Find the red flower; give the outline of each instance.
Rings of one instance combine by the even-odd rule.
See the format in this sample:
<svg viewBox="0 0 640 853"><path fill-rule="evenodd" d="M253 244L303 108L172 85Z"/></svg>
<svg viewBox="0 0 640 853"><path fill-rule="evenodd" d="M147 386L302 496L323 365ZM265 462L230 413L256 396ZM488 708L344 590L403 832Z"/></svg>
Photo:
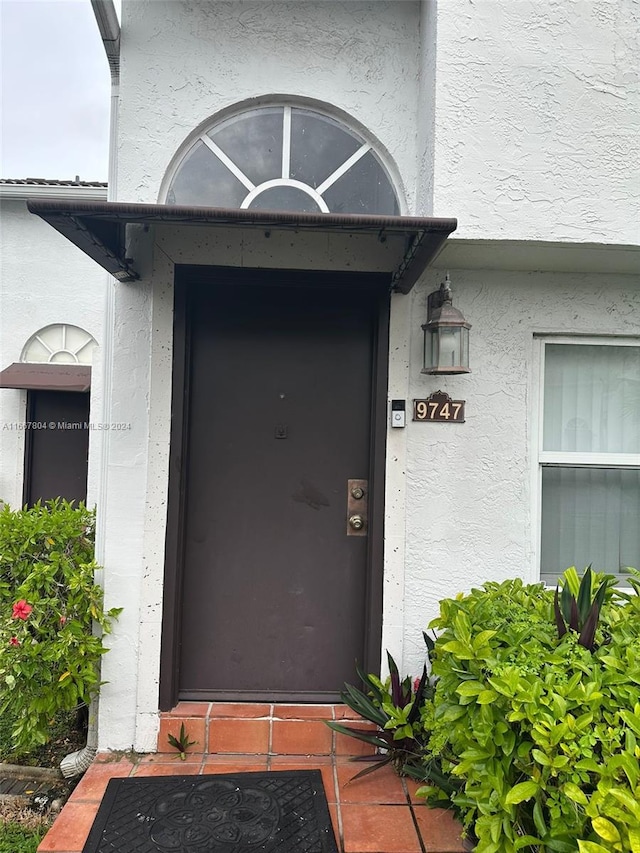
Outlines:
<svg viewBox="0 0 640 853"><path fill-rule="evenodd" d="M59 621L62 626L66 623L66 617L61 615Z"/></svg>
<svg viewBox="0 0 640 853"><path fill-rule="evenodd" d="M10 645L13 646L19 646L20 644L20 642L17 637L14 636L10 638Z"/></svg>
<svg viewBox="0 0 640 853"><path fill-rule="evenodd" d="M421 680L421 678L417 676L414 680L413 687L413 693L417 693Z"/></svg>
<svg viewBox="0 0 640 853"><path fill-rule="evenodd" d="M12 617L15 618L26 620L33 609L33 607L24 600L20 600L13 604Z"/></svg>

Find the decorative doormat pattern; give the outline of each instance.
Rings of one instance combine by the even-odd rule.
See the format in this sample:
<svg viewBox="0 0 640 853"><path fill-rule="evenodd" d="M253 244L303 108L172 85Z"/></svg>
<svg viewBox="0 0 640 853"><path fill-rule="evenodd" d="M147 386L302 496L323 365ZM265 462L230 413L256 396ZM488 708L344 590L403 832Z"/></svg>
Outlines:
<svg viewBox="0 0 640 853"><path fill-rule="evenodd" d="M208 775L127 778L110 780L82 853L222 853L338 853L320 770L239 773Z"/></svg>

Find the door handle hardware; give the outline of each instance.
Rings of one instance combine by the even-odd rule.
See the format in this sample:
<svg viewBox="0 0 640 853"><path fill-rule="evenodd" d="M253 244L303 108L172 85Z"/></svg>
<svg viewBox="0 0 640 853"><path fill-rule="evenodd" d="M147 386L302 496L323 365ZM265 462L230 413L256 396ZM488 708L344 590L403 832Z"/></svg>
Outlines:
<svg viewBox="0 0 640 853"><path fill-rule="evenodd" d="M349 479L347 483L347 501L346 532L348 536L367 536L368 522L368 481L363 479Z"/></svg>

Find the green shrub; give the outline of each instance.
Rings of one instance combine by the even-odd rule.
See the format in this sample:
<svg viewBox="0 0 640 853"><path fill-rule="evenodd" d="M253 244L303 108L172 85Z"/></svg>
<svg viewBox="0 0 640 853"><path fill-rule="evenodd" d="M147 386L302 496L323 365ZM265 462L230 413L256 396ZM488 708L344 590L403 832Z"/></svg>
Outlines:
<svg viewBox="0 0 640 853"><path fill-rule="evenodd" d="M345 684L345 691L340 694L341 701L361 717L375 724L378 729L374 732L364 732L360 728L328 720L327 725L335 731L362 741L382 751L373 756L360 756L352 760L375 761L378 768L392 763L398 773L403 774L406 763L419 758L423 751L424 730L420 723L421 705L431 690L425 665L421 679L408 677L401 679L395 660L387 653L390 676L383 682L376 675L366 674L356 667L360 679L365 688L365 692L350 684ZM371 772L367 769L356 777Z"/></svg>
<svg viewBox="0 0 640 853"><path fill-rule="evenodd" d="M441 602L440 615L430 626L441 632L433 654L433 671L438 680L433 702L424 705L422 719L429 736L426 761L439 758L442 768L464 783L462 790L449 796L468 830L478 837L477 853L511 853L518 850L599 853L606 851L640 852L640 599L636 596L619 597L607 588L591 650L580 643L580 635L571 630L558 637L553 593L540 584L525 587L519 579L500 583L488 583L480 590ZM442 792L430 787L422 790L428 798L442 799Z"/></svg>
<svg viewBox="0 0 640 853"><path fill-rule="evenodd" d="M99 661L105 649L99 636L93 633L94 622L102 632L108 632L112 620L120 611L116 609L103 613L101 588L95 583L94 540L95 515L81 504L77 508L65 501L53 501L28 509L13 511L6 505L0 513L0 713L7 711L16 721L11 732L15 754L25 753L48 740L50 722L59 711L70 710L88 702L99 687Z"/></svg>

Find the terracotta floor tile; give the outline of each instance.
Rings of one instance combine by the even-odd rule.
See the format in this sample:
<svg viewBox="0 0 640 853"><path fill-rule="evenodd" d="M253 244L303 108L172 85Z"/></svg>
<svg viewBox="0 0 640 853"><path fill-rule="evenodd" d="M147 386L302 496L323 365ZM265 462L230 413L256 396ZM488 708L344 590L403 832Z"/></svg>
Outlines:
<svg viewBox="0 0 640 853"><path fill-rule="evenodd" d="M299 705L274 705L273 719L315 720L333 720L333 705Z"/></svg>
<svg viewBox="0 0 640 853"><path fill-rule="evenodd" d="M259 754L267 754L269 749L269 734L270 720L254 719L211 719L209 723L209 752L216 754L224 753Z"/></svg>
<svg viewBox="0 0 640 853"><path fill-rule="evenodd" d="M241 766L249 764L257 765L266 768L270 757L266 754L248 754L244 755L240 754L224 754L216 755L208 754L204 757L206 764L222 764L227 765L231 764Z"/></svg>
<svg viewBox="0 0 640 853"><path fill-rule="evenodd" d="M462 842L462 826L455 820L451 811L443 809L433 809L425 805L413 807L414 812L422 839L427 853L459 853L464 850Z"/></svg>
<svg viewBox="0 0 640 853"><path fill-rule="evenodd" d="M334 720L354 719L356 715L354 711L346 705L342 704L335 704L334 707Z"/></svg>
<svg viewBox="0 0 640 853"><path fill-rule="evenodd" d="M223 774L245 772L264 772L267 768L267 761L266 756L264 761L242 762L235 761L235 756L231 760L228 756L226 762L206 762L203 767L202 774Z"/></svg>
<svg viewBox="0 0 640 853"><path fill-rule="evenodd" d="M271 750L274 755L327 755L331 753L332 745L332 732L326 724L320 721L274 720L273 724L272 745Z"/></svg>
<svg viewBox="0 0 640 853"><path fill-rule="evenodd" d="M263 703L231 703L213 702L211 706L209 713L210 718L230 718L234 719L249 718L258 718L269 717L271 713L271 705Z"/></svg>
<svg viewBox="0 0 640 853"><path fill-rule="evenodd" d="M338 850L342 850L342 840L340 835L340 831L338 813L338 805L334 803L329 803L329 811L331 816L331 820L335 838Z"/></svg>
<svg viewBox="0 0 640 853"><path fill-rule="evenodd" d="M383 804L407 804L407 798L400 779L390 766L385 766L359 779L353 779L362 770L371 766L367 763L354 762L349 764L341 764L337 766L337 770L339 786L339 797L341 803Z"/></svg>
<svg viewBox="0 0 640 853"><path fill-rule="evenodd" d="M302 756L273 756L271 760L271 770L275 771L282 770L304 770L319 769L321 772L326 798L328 803L336 803L337 801L334 778L333 763L330 756L314 756L310 757Z"/></svg>
<svg viewBox="0 0 640 853"><path fill-rule="evenodd" d="M84 801L101 801L108 783L111 778L121 778L129 776L134 767L133 763L124 761L117 763L94 763L86 772L72 793L71 798L73 802Z"/></svg>
<svg viewBox="0 0 640 853"><path fill-rule="evenodd" d="M204 717L208 716L209 710L211 703L207 702L199 702L181 701L174 708L166 712L162 712L162 716L195 717Z"/></svg>
<svg viewBox="0 0 640 853"><path fill-rule="evenodd" d="M382 805L340 804L343 827L345 853L421 853L422 849L416 832L409 807L405 805Z"/></svg>
<svg viewBox="0 0 640 853"><path fill-rule="evenodd" d="M201 751L191 752L187 752L184 761L179 758L177 750L171 748L171 751L163 752L151 753L141 756L138 762L139 765L150 764L173 764L177 762L191 764L198 764L202 762L204 753Z"/></svg>
<svg viewBox="0 0 640 853"><path fill-rule="evenodd" d="M344 755L348 756L369 755L373 755L376 751L376 747L353 737L335 732L334 749L336 756ZM364 724L346 723L352 728L365 732L371 732L375 730L375 727L369 727Z"/></svg>
<svg viewBox="0 0 640 853"><path fill-rule="evenodd" d="M163 752L175 752L174 748L168 743L168 735L171 734L178 739L179 734L183 723L189 741L196 741L189 749L190 752L198 752L202 753L207 750L206 733L206 722L204 718L186 718L185 717L165 717L160 719L160 727L158 737L158 751Z"/></svg>
<svg viewBox="0 0 640 853"><path fill-rule="evenodd" d="M420 788L425 786L426 782L419 782L409 777L404 777L403 782L406 788L409 799L412 804L425 805L425 798L416 796L416 791Z"/></svg>
<svg viewBox="0 0 640 853"><path fill-rule="evenodd" d="M66 853L80 853L83 847L99 807L99 803L78 803L68 802L43 840L38 847L38 853L66 851Z"/></svg>
<svg viewBox="0 0 640 853"><path fill-rule="evenodd" d="M183 762L179 760L172 764L168 763L152 764L140 764L132 775L135 777L160 776L191 775L197 775L200 771L201 764Z"/></svg>

